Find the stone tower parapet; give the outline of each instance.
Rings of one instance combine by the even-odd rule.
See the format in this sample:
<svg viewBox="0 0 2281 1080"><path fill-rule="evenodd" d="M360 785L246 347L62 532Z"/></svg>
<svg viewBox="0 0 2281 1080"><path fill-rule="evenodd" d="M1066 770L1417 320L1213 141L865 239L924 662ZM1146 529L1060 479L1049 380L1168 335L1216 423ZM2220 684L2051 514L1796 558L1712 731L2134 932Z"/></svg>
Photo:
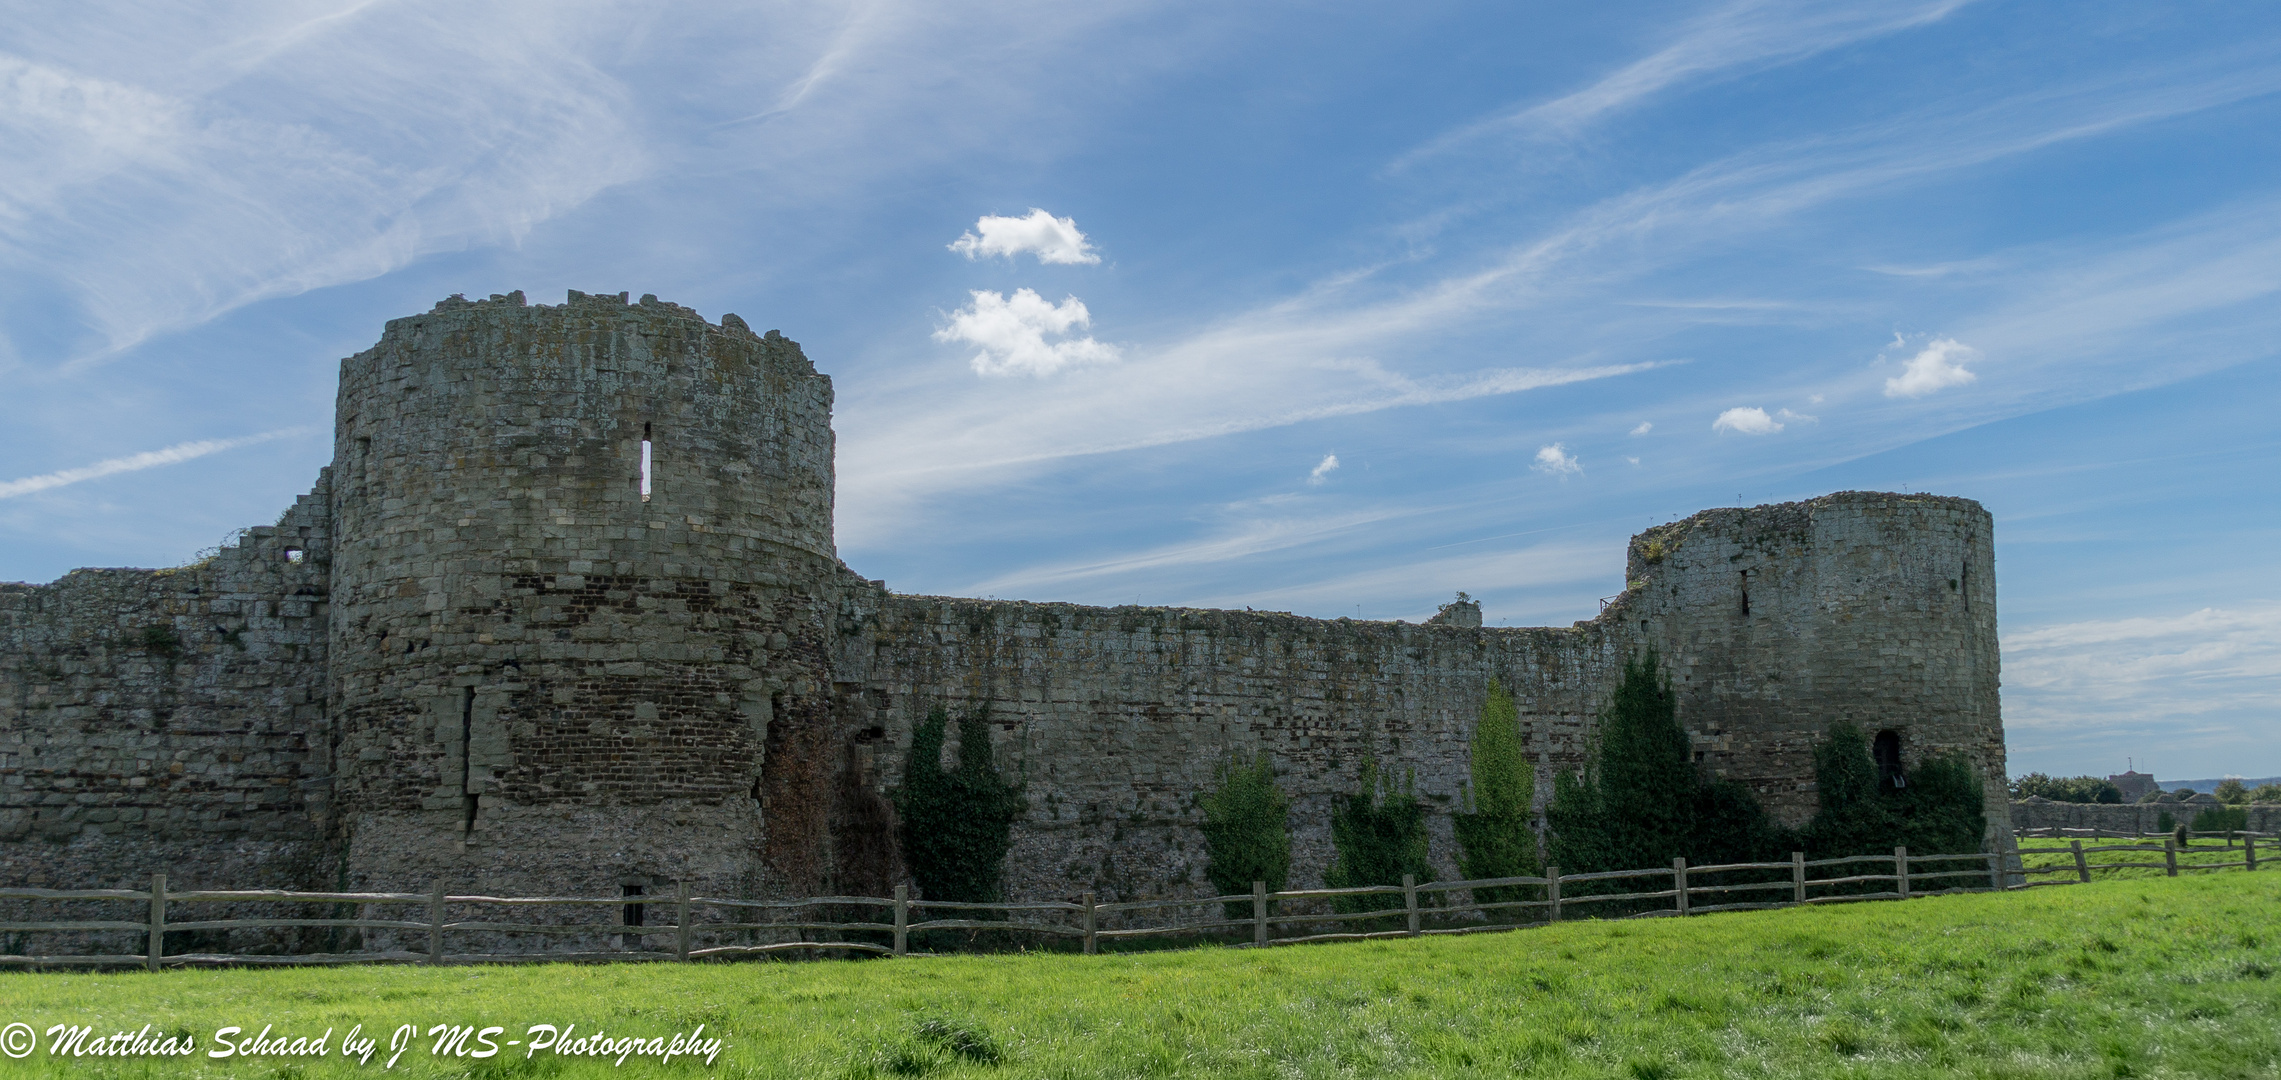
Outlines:
<svg viewBox="0 0 2281 1080"><path fill-rule="evenodd" d="M829 722L824 616L833 575L831 385L785 337L754 334L732 314L716 326L680 305L573 293L564 305L527 305L519 293L483 301L446 300L426 314L391 321L376 347L343 361L337 413L331 707L339 821L353 879L392 886L441 878L529 892L604 892L651 877L728 890L821 888L818 739Z"/></svg>

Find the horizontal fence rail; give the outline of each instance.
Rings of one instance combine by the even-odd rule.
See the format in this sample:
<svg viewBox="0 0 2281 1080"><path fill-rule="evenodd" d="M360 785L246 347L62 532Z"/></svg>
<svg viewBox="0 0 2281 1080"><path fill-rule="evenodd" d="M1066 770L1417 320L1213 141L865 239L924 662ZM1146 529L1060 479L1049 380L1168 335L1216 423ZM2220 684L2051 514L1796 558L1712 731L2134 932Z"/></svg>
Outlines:
<svg viewBox="0 0 2281 1080"><path fill-rule="evenodd" d="M905 886L889 897L835 896L774 900L693 896L685 882L671 894L611 897L510 897L452 893L302 892L269 889L169 891L165 874L154 874L149 890L0 888L0 900L128 906L143 918L0 920L13 950L40 934L131 936L140 949L72 954L0 954L0 966L323 965L327 964L697 960L788 954L929 955L913 948L912 935L1033 936L1070 941L1092 955L1105 943L1169 937L1236 942L1241 947L1494 932L1579 918L1662 917L2088 883L2096 872L2186 873L2259 869L2279 852L2274 834L2244 832L2107 836L2088 830L2022 830L2018 851L1959 855L1870 855L1692 866L1678 858L1667 868L1564 874L1554 866L1541 875L1359 887L1269 891L1259 882L1249 894L1102 903L1090 892L1075 902L974 903L913 899ZM240 954L169 950L166 935L247 930L324 931L344 941L343 931L377 932L381 948ZM323 909L326 913L194 918L195 905L220 903ZM534 937L565 939L561 947L519 952L504 945ZM446 950L447 938L465 943L472 937L494 947ZM580 909L599 910L606 921L564 919ZM652 912L671 914L671 923L648 924ZM2097 843L2105 839L2162 842Z"/></svg>

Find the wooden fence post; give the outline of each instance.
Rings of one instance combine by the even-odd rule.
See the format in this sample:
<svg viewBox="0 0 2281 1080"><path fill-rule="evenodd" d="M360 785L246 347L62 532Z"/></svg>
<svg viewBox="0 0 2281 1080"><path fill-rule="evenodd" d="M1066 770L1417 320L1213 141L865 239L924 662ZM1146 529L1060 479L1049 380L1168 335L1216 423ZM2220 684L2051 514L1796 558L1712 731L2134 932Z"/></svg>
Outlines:
<svg viewBox="0 0 2281 1080"><path fill-rule="evenodd" d="M1905 846L1897 846L1894 851L1896 890L1900 899L1908 899L1910 894L1907 850Z"/></svg>
<svg viewBox="0 0 2281 1080"><path fill-rule="evenodd" d="M1085 955L1097 955L1097 937L1096 894L1089 891L1083 894L1083 928L1084 932L1083 951Z"/></svg>
<svg viewBox="0 0 2281 1080"><path fill-rule="evenodd" d="M684 879L677 884L676 902L677 906L676 923L676 959L684 962L689 959L690 945L690 891L688 881Z"/></svg>
<svg viewBox="0 0 2281 1080"><path fill-rule="evenodd" d="M1687 863L1683 856L1673 859L1672 867L1674 876L1675 908L1679 915L1684 916L1689 913L1689 891L1687 881Z"/></svg>
<svg viewBox="0 0 2281 1080"><path fill-rule="evenodd" d="M909 889L908 885L898 885L894 887L893 902L893 939L892 943L893 955L902 956L907 954Z"/></svg>
<svg viewBox="0 0 2281 1080"><path fill-rule="evenodd" d="M2071 849L2078 874L2080 883L2089 883L2091 878L2081 840L2073 840L2071 844Z"/></svg>
<svg viewBox="0 0 2281 1080"><path fill-rule="evenodd" d="M434 886L431 894L429 908L429 943L427 963L431 965L441 965L443 953L442 939L445 911L446 890L440 882Z"/></svg>
<svg viewBox="0 0 2281 1080"><path fill-rule="evenodd" d="M1549 907L1548 922L1556 923L1561 921L1561 877L1559 868L1556 864L1547 866L1546 871Z"/></svg>
<svg viewBox="0 0 2281 1080"><path fill-rule="evenodd" d="M2176 877L2178 873L2176 842L2175 835L2165 836L2164 848L2167 876Z"/></svg>
<svg viewBox="0 0 2281 1080"><path fill-rule="evenodd" d="M2244 837L2244 845L2246 869L2252 872L2256 870L2257 857L2256 853L2257 835L2253 834Z"/></svg>
<svg viewBox="0 0 2281 1080"><path fill-rule="evenodd" d="M1253 901L1254 945L1263 947L1268 940L1267 903L1267 892L1264 882L1254 880L1253 885Z"/></svg>
<svg viewBox="0 0 2281 1080"><path fill-rule="evenodd" d="M1402 883L1404 890L1406 917L1406 933L1411 936L1418 936L1420 932L1420 916L1417 899L1415 874L1404 874Z"/></svg>
<svg viewBox="0 0 2281 1080"><path fill-rule="evenodd" d="M147 969L152 972L158 971L164 954L164 940L166 920L166 874L154 872L150 893Z"/></svg>
<svg viewBox="0 0 2281 1080"><path fill-rule="evenodd" d="M1801 851L1792 851L1792 863L1794 894L1794 903L1802 905L1807 902L1807 884L1805 860L1805 853Z"/></svg>

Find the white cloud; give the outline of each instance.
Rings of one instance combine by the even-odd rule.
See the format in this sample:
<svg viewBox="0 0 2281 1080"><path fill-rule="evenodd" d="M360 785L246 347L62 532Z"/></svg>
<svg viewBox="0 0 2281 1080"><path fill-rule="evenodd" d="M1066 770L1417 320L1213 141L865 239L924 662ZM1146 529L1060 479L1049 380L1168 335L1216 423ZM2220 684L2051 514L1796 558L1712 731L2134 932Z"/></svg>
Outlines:
<svg viewBox="0 0 2281 1080"><path fill-rule="evenodd" d="M1775 418L1784 423L1792 422L1817 423L1819 417L1795 412L1789 409L1785 408L1778 411Z"/></svg>
<svg viewBox="0 0 2281 1080"><path fill-rule="evenodd" d="M1034 291L1023 287L1009 297L994 291L973 290L971 304L952 313L950 325L932 335L939 341L963 341L982 347L971 361L974 371L984 375L1026 374L1044 376L1073 364L1114 361L1119 358L1120 350L1089 337L1046 342L1047 334L1062 337L1091 323L1086 305L1072 295L1057 305L1044 300Z"/></svg>
<svg viewBox="0 0 2281 1080"><path fill-rule="evenodd" d="M518 242L539 224L648 169L650 161L623 85L585 55L604 40L575 7L524 3L445 11L359 3L334 7L215 2L195 15L96 0L29 21L0 62L0 223L0 287L38 290L73 308L94 339L72 344L81 361L111 356L157 333L192 325L245 303L380 276L428 253Z"/></svg>
<svg viewBox="0 0 2281 1080"><path fill-rule="evenodd" d="M1325 482L1329 474L1340 467L1340 462L1336 454L1329 454L1310 472L1309 484L1319 485Z"/></svg>
<svg viewBox="0 0 2281 1080"><path fill-rule="evenodd" d="M303 433L306 428L293 428L230 439L201 440L182 443L166 448L109 459L86 465L0 483L0 498L11 498L113 475L183 462L218 452Z"/></svg>
<svg viewBox="0 0 2281 1080"><path fill-rule="evenodd" d="M1625 456L1625 460L1630 464L1634 466L1638 466L1642 460L1636 456Z"/></svg>
<svg viewBox="0 0 2281 1080"><path fill-rule="evenodd" d="M1648 421L1643 421L1638 425L1629 431L1630 436L1639 436L1647 434L1652 430L1653 426L1652 422Z"/></svg>
<svg viewBox="0 0 2281 1080"><path fill-rule="evenodd" d="M1549 474L1563 476L1581 473L1582 469L1576 457L1565 450L1564 444L1556 443L1540 448L1535 457L1532 470Z"/></svg>
<svg viewBox="0 0 2281 1080"><path fill-rule="evenodd" d="M1780 431L1785 426L1759 407L1738 407L1724 410L1713 423L1714 431L1728 431L1751 435L1762 435Z"/></svg>
<svg viewBox="0 0 2281 1080"><path fill-rule="evenodd" d="M1033 252L1041 263L1096 265L1101 259L1091 249L1088 239L1076 226L1073 218L1056 218L1043 209L1033 208L1027 217L982 216L973 231L967 232L948 246L950 250L966 255L970 260L980 256L1003 255L1011 258L1023 252Z"/></svg>
<svg viewBox="0 0 2281 1080"><path fill-rule="evenodd" d="M1951 338L1940 338L1934 340L1906 362L1902 375L1885 381L1884 396L1918 398L1945 388L1968 384L1976 380L1976 375L1962 366L1963 362L1978 356L1978 351Z"/></svg>
<svg viewBox="0 0 2281 1080"><path fill-rule="evenodd" d="M2002 641L2006 726L2066 730L2127 725L2147 728L2149 737L2183 718L2242 711L2272 717L2277 686L2281 686L2281 605L2265 604L2229 609L2206 608L2188 614L2070 623L2006 635Z"/></svg>
<svg viewBox="0 0 2281 1080"><path fill-rule="evenodd" d="M1493 134L1572 136L1607 114L1623 110L1681 83L1760 70L1869 38L1886 35L1940 20L1966 0L1938 0L1930 4L1854 6L1812 3L1754 2L1727 4L1681 28L1669 45L1564 96L1474 123L1434 139L1396 162L1402 165Z"/></svg>

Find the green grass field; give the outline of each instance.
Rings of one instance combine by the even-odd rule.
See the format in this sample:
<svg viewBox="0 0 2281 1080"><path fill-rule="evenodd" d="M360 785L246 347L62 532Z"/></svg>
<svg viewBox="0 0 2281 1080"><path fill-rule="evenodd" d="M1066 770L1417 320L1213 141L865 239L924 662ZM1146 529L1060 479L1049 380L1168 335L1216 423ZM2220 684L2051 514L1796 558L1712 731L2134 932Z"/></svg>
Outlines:
<svg viewBox="0 0 2281 1080"><path fill-rule="evenodd" d="M2133 845L2151 847L2153 851L2117 851L2086 854L2086 862L2094 865L2131 863L2143 865L2092 871L2095 881L2123 878L2167 877L2160 836L2134 840L2113 838L2081 840L2085 849ZM2034 875L2033 881L2049 881L2069 877L2075 866L2068 839L2028 838L2019 841L2024 866L2031 869L2058 868L2070 873ZM2181 873L2206 873L2188 869L2196 867L2223 867L2239 870L2243 868L2245 852L2239 842L2228 848L2226 840L2202 838L2177 851ZM2262 842L2259 854L2261 863L2273 863L2272 869L2281 870L2281 851L2274 850L2271 841Z"/></svg>
<svg viewBox="0 0 2281 1080"><path fill-rule="evenodd" d="M501 1043L537 1024L579 1024L578 1034L667 1036L702 1024L728 1041L716 1065L526 1057L519 1046L488 1060L430 1057L425 1036L385 1074L493 1078L663 1071L755 1077L981 1076L1002 1077L1710 1077L2275 1077L2281 1054L2281 873L2233 873L1688 918L1573 923L1501 934L1250 950L1219 948L1120 956L1029 955L742 964L311 969L0 975L0 1022L90 1024L99 1035L122 1028L188 1029L200 1041L197 1055L173 1059L52 1059L41 1049L0 1067L8 1075L98 1077L232 1076L301 1080L348 1073L382 1076L388 1032L402 1024L496 1024ZM309 1061L204 1057L212 1031L224 1024L306 1036L334 1028L335 1056ZM338 1058L339 1035L359 1023L382 1044L364 1067Z"/></svg>

